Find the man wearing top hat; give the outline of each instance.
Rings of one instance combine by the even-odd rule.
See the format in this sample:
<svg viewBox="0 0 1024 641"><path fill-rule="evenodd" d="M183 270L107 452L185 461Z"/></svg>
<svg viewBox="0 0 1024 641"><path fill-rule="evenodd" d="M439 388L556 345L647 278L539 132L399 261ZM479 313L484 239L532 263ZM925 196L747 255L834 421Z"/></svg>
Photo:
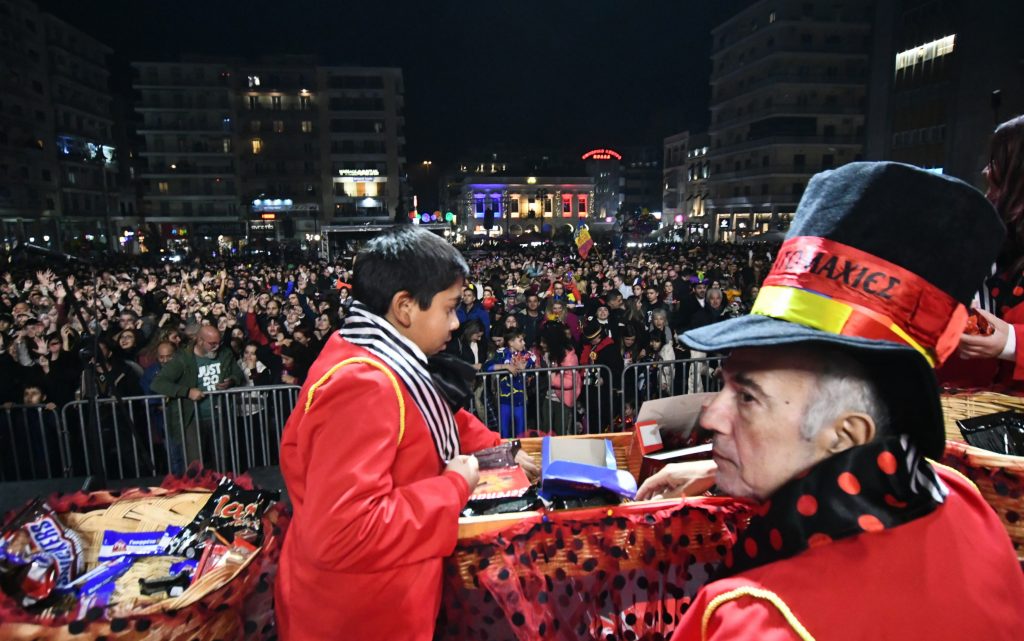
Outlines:
<svg viewBox="0 0 1024 641"><path fill-rule="evenodd" d="M723 388L704 408L700 424L713 433L713 463L700 468L671 466L646 481L637 496L700 491L713 482L721 493L758 502L748 527L742 530L724 561L719 578L703 588L680 621L673 639L1019 639L1024 629L1024 578L1005 530L973 484L955 472L931 462L943 455L943 420L933 368L953 352L967 319L967 305L1000 249L1005 229L984 196L963 182L897 163L853 163L811 178L796 217L750 315L685 333L682 339L695 350L730 353L722 368Z"/></svg>

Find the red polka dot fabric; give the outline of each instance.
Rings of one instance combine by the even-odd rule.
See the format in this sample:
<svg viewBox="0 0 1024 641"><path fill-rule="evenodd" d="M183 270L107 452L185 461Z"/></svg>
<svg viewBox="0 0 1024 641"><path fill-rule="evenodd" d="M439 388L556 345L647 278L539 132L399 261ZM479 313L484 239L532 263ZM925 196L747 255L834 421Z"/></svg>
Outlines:
<svg viewBox="0 0 1024 641"><path fill-rule="evenodd" d="M767 510L754 509L748 527L739 534L726 574L740 572L851 536L874 534L921 516L935 509L944 495L944 490L933 469L917 452L896 437L850 449L829 458L796 477L773 494Z"/></svg>
<svg viewBox="0 0 1024 641"><path fill-rule="evenodd" d="M592 640L668 639L700 588L712 579L731 552L738 531L748 521L751 506L724 499L690 499L684 504L649 512L640 503L602 511L579 511L554 514L546 521L536 518L495 533L460 542L451 558L446 560L443 600L436 639L506 640L527 639Z"/></svg>

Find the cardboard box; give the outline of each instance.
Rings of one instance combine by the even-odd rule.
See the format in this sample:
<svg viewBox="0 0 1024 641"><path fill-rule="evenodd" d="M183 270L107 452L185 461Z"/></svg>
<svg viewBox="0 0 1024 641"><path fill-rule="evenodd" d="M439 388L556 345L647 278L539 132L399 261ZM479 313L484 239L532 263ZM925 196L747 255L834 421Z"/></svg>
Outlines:
<svg viewBox="0 0 1024 641"><path fill-rule="evenodd" d="M558 496L583 496L599 490L605 490L632 499L638 488L636 481L629 472L617 469L614 449L611 441L606 439L573 439L545 437L542 443L541 470L541 495L547 498Z"/></svg>
<svg viewBox="0 0 1024 641"><path fill-rule="evenodd" d="M698 425L703 407L716 393L711 393L689 394L649 400L642 404L637 415L637 426L653 423L657 425L659 436L662 446L655 450L646 445L638 429L634 444L643 454L640 470L640 477L641 482L668 464L672 463L710 458L711 444L693 445L690 440L693 431Z"/></svg>

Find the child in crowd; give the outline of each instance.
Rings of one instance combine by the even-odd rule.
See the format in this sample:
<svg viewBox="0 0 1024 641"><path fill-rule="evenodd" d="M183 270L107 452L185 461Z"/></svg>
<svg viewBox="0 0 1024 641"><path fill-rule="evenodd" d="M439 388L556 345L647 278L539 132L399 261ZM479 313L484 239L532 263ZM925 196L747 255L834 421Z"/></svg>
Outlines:
<svg viewBox="0 0 1024 641"><path fill-rule="evenodd" d="M487 372L506 371L511 375L498 377L499 401L500 414L499 425L502 437L522 436L526 429L526 419L525 415L527 378L524 371L536 368L536 356L526 349L525 332L514 328L506 331L504 335L505 347L498 350L493 358L489 360L485 368Z"/></svg>

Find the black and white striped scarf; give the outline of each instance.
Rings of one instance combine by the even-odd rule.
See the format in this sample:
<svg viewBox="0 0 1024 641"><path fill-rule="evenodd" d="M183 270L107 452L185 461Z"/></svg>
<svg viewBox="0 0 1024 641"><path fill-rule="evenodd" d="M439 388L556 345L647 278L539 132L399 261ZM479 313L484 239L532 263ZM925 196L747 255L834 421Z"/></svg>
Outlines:
<svg viewBox="0 0 1024 641"><path fill-rule="evenodd" d="M392 369L404 383L428 426L437 451L442 461L447 462L460 453L458 431L452 412L438 391L427 369L427 357L415 344L397 332L392 325L359 302L354 300L340 330L341 338L366 349Z"/></svg>

